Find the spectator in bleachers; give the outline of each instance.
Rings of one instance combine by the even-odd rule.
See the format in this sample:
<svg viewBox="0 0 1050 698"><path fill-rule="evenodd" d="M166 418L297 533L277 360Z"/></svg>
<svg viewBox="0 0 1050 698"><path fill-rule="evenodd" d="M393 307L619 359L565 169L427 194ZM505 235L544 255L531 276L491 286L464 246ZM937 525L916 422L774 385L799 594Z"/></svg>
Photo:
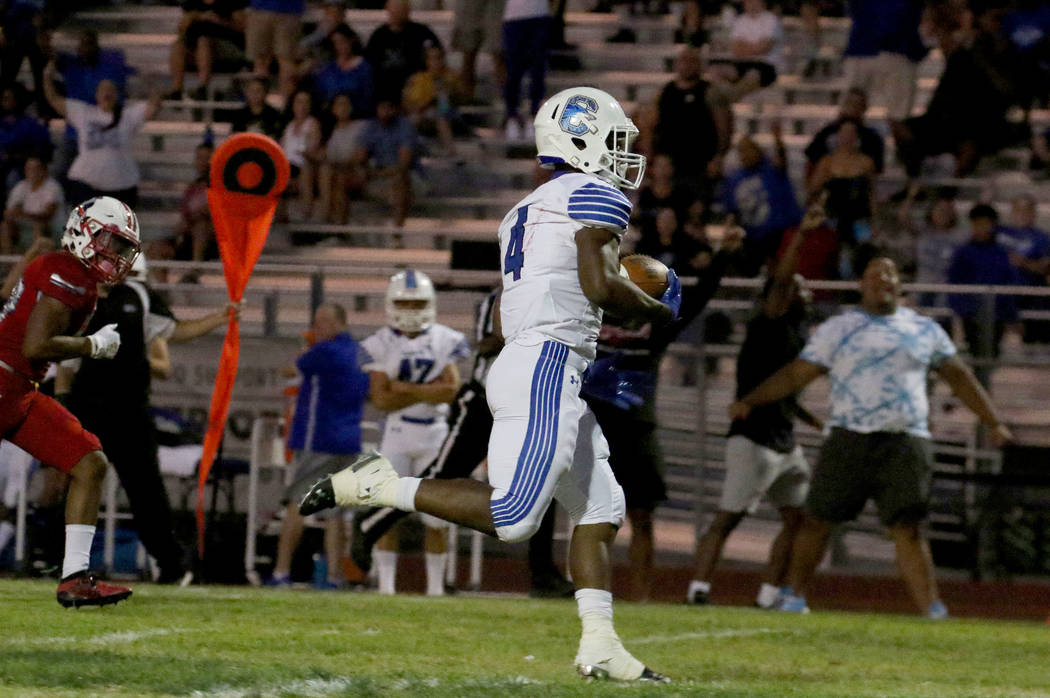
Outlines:
<svg viewBox="0 0 1050 698"><path fill-rule="evenodd" d="M657 154L649 161L644 184L639 190L637 203L632 212L633 221L638 227L644 237L652 235L655 231L657 213L664 208L670 208L680 215L687 209L690 197L675 181L673 164L669 155Z"/></svg>
<svg viewBox="0 0 1050 698"><path fill-rule="evenodd" d="M779 18L767 9L765 0L743 0L744 11L735 18L730 31L731 49L737 69L737 79L743 81L740 87L746 86L751 89L768 86L774 82L778 73L783 71L783 32ZM757 85L753 83L754 76L751 71L757 71Z"/></svg>
<svg viewBox="0 0 1050 698"><path fill-rule="evenodd" d="M410 20L410 0L386 0L387 22L374 30L365 48L365 56L376 73L377 101L386 99L400 105L404 85L411 75L426 68L425 50L428 46L441 44L440 40L428 26Z"/></svg>
<svg viewBox="0 0 1050 698"><path fill-rule="evenodd" d="M278 65L278 90L283 98L289 97L294 88L297 51L301 30L301 19L305 9L305 0L251 0L246 23L246 42L247 56L253 63L255 76L268 78L272 61L276 58Z"/></svg>
<svg viewBox="0 0 1050 698"><path fill-rule="evenodd" d="M299 210L290 217L297 220L304 220L314 215L313 206L317 182L318 166L323 156L321 126L319 120L313 115L313 104L310 92L303 90L295 91L289 100L291 116L283 131L280 144L289 161L295 191L298 197Z"/></svg>
<svg viewBox="0 0 1050 698"><path fill-rule="evenodd" d="M6 192L22 175L26 161L30 156L37 156L46 161L50 160L53 152L53 146L48 129L39 121L24 114L24 91L18 83L3 87L0 93L0 191Z"/></svg>
<svg viewBox="0 0 1050 698"><path fill-rule="evenodd" d="M312 72L312 67L332 58L330 47L326 47L332 34L338 26L345 24L345 12L344 3L340 0L328 0L323 4L321 20L315 25L310 33L301 39L298 48L301 55L308 60L309 68L303 73Z"/></svg>
<svg viewBox="0 0 1050 698"><path fill-rule="evenodd" d="M548 5L545 0L506 0L503 18L503 48L506 65L506 78L504 86L504 103L505 135L508 141L526 140L531 141L533 137L533 119L545 95L545 77L549 50L551 21ZM521 84L528 73L530 109L528 119L519 116Z"/></svg>
<svg viewBox="0 0 1050 698"><path fill-rule="evenodd" d="M876 168L873 160L861 151L857 125L851 121L844 121L840 124L835 148L817 162L807 185L811 201L824 193L826 198L825 208L838 236L840 244L847 253L843 260L849 262L852 258L852 251L859 245L869 242L873 236L872 224L875 216L875 186ZM852 278L852 270L844 270L843 277Z"/></svg>
<svg viewBox="0 0 1050 698"><path fill-rule="evenodd" d="M800 256L796 263L796 272L808 281L836 280L841 278L841 247L839 237L834 227L826 216L820 221L810 220L808 231L804 234L805 254ZM777 256L777 260L782 260L789 251L795 239L799 236L802 224L785 230ZM827 304L837 305L837 299L834 291L813 290L813 299L824 308ZM807 215L820 209L819 200L807 210Z"/></svg>
<svg viewBox="0 0 1050 698"><path fill-rule="evenodd" d="M917 178L924 158L948 152L956 156L955 176L960 177L970 174L977 165L981 156L993 152L1010 140L1013 132L1006 119L1007 110L1016 101L1015 68L1008 44L1001 35L997 10L987 9L978 16L976 36L971 46L958 49L948 56L944 71L923 115L910 118L895 132L899 154L910 178Z"/></svg>
<svg viewBox="0 0 1050 698"><path fill-rule="evenodd" d="M679 225L678 215L674 209L669 207L663 207L654 211L652 223L647 230L643 230L640 238L635 248L636 253L648 255L672 268L680 266L678 262L680 256L685 257L687 253L682 247L683 239Z"/></svg>
<svg viewBox="0 0 1050 698"><path fill-rule="evenodd" d="M1050 236L1036 226L1037 207L1033 196L1025 194L1013 198L1008 219L1008 225L998 227L996 241L1008 250L1010 260L1017 272L1019 284L1031 286L1047 286L1047 276L1050 271ZM1026 320L1023 324L1023 339L1027 342L1050 342L1050 323L1039 320ZM1047 298L1023 296L1017 300L1021 308L1032 310L1047 310Z"/></svg>
<svg viewBox="0 0 1050 698"><path fill-rule="evenodd" d="M1008 250L1011 262L1017 268L1019 284L1043 286L1047 284L1047 275L1050 271L1050 236L1036 226L1037 209L1035 197L1027 194L1014 197L1012 201L1007 225L999 227L996 233L996 241Z"/></svg>
<svg viewBox="0 0 1050 698"><path fill-rule="evenodd" d="M422 134L429 136L437 134L445 155L455 156L455 148L453 140L454 130L463 124L456 108L469 100L469 94L458 73L448 66L444 49L436 45L427 48L427 69L413 75L406 85L403 97L403 105L406 113Z"/></svg>
<svg viewBox="0 0 1050 698"><path fill-rule="evenodd" d="M842 123L848 121L855 124L860 142L859 147L860 152L870 157L874 164L876 173L881 174L884 168L884 142L880 133L875 129L865 124L864 119L868 107L866 94L863 89L856 87L848 89L842 103L838 117L823 127L813 138L805 150L806 161L806 176L808 181L816 162L836 148L839 129Z"/></svg>
<svg viewBox="0 0 1050 698"><path fill-rule="evenodd" d="M961 224L956 210L954 197L948 192L939 192L926 211L921 224L917 224L912 218L910 205L902 205L898 218L906 229L915 236L916 283L946 284L951 261L957 249L967 241L968 233ZM946 294L923 293L918 300L921 306L943 307L947 305Z"/></svg>
<svg viewBox="0 0 1050 698"><path fill-rule="evenodd" d="M55 60L57 71L61 76L65 88L64 93L66 97L78 100L90 104L94 104L99 83L106 80L114 84L120 96L126 93L127 79L134 70L126 63L124 52L119 49L100 49L98 32L93 29L82 29L79 34L76 54L59 53Z"/></svg>
<svg viewBox="0 0 1050 698"><path fill-rule="evenodd" d="M245 105L231 114L230 119L232 127L232 132L252 132L266 135L276 140L280 138L282 132L283 120L280 112L266 102L267 92L267 81L263 78L255 76L249 79L244 89Z"/></svg>
<svg viewBox="0 0 1050 698"><path fill-rule="evenodd" d="M704 26L704 19L702 9L698 0L687 0L682 7L682 14L679 27L675 29L674 44L685 44L697 48L704 46L708 41L708 36Z"/></svg>
<svg viewBox="0 0 1050 698"><path fill-rule="evenodd" d="M104 79L112 82L121 96L126 94L127 81L133 70L126 62L124 52L119 49L100 49L97 32L92 29L83 29L78 36L77 50L74 54L60 52L55 59L55 65L63 83L65 96L94 105L98 86ZM67 121L64 139L56 164L56 171L65 172L77 155L78 137L74 126Z"/></svg>
<svg viewBox="0 0 1050 698"><path fill-rule="evenodd" d="M732 136L732 114L729 108L736 97L731 88L724 85L714 85L702 79L703 63L700 52L691 46L683 46L675 58L675 78L664 86L657 101L657 120L653 135L654 152L670 154L678 182L698 194L707 194L709 181L721 175L722 158L729 148Z"/></svg>
<svg viewBox="0 0 1050 698"><path fill-rule="evenodd" d="M985 204L977 204L970 211L971 236L969 242L959 247L953 255L948 271L948 282L952 284L979 285L1012 285L1016 283L1016 271L1011 263L1007 249L996 241L998 214L992 206ZM949 299L950 308L961 318L967 343L972 355L997 357L1006 326L1017 321L1017 305L1015 297L1010 295L1000 295L996 297L991 326L986 325L982 310L983 296L970 294L950 294ZM987 348L982 342L986 332L991 332L990 344Z"/></svg>
<svg viewBox="0 0 1050 698"><path fill-rule="evenodd" d="M182 0L183 11L176 37L171 46L169 60L170 69L173 86L171 98L180 100L183 96L184 84L187 60L192 59L196 67L199 85L192 95L196 99L206 99L215 58L239 56L243 61L245 46L245 31L248 0Z"/></svg>
<svg viewBox="0 0 1050 698"><path fill-rule="evenodd" d="M56 72L54 63L49 63L44 72L45 95L52 108L76 129L78 137L78 153L67 173L68 181L67 196L72 201L84 201L92 197L106 195L114 197L132 207L137 206L140 174L132 151L133 141L145 122L153 118L159 108L161 97L159 93L154 94L149 101L137 100L120 101L117 85L107 79L98 84L94 104L59 95L53 83Z"/></svg>
<svg viewBox="0 0 1050 698"><path fill-rule="evenodd" d="M333 126L324 146L324 160L320 167L318 180L319 194L318 204L323 220L329 223L342 224L347 223L348 207L348 192L359 191L363 185L363 179L359 167L354 166L354 157L359 147L360 136L366 121L354 118L352 101L347 94L335 96L330 109Z"/></svg>
<svg viewBox="0 0 1050 698"><path fill-rule="evenodd" d="M372 65L364 58L361 42L356 33L346 24L339 24L331 32L328 39L332 49L332 59L321 66L314 77L314 89L319 102L326 105L331 103L335 96L341 94L349 95L358 117L367 118L374 114L376 84Z"/></svg>
<svg viewBox="0 0 1050 698"><path fill-rule="evenodd" d="M924 10L924 3L920 0L851 0L846 4L852 21L847 45L844 54L844 67L848 84L864 90L873 104L885 107L892 127L896 130L902 122L910 116L916 93L917 65L929 52L918 33Z"/></svg>
<svg viewBox="0 0 1050 698"><path fill-rule="evenodd" d="M453 23L451 45L453 51L461 52L461 70L462 80L469 97L474 98L476 86L476 64L478 55L482 50L491 55L497 83L501 85L505 79L505 70L502 51L502 28L504 8L506 0L455 0L453 7Z"/></svg>
<svg viewBox="0 0 1050 698"><path fill-rule="evenodd" d="M403 227L412 195L413 176L419 178L418 147L418 133L409 119L401 114L397 103L387 99L381 99L377 106L376 117L368 122L361 133L359 147L353 163L366 167L366 190L378 197L388 201L392 209L394 227ZM395 243L399 243L401 239L395 238Z"/></svg>
<svg viewBox="0 0 1050 698"><path fill-rule="evenodd" d="M8 196L0 231L0 254L12 254L15 242L26 243L21 233L30 232L33 241L43 238L50 239L55 215L62 203L63 197L59 184L49 176L45 163L39 157L31 156L25 162L25 178L15 185Z"/></svg>
<svg viewBox="0 0 1050 698"><path fill-rule="evenodd" d="M752 138L746 136L738 142L737 151L740 168L728 174L724 184L723 205L725 210L746 232L744 243L745 272L753 276L779 249L783 232L801 222L802 212L795 195L787 170L786 152L777 127L774 133L775 138L773 158L768 158Z"/></svg>
<svg viewBox="0 0 1050 698"><path fill-rule="evenodd" d="M7 87L17 80L23 62L28 59L34 83L34 91L37 104L41 111L45 106L42 85L43 70L49 59L42 49L39 34L45 22L43 10L45 3L40 0L11 0L5 2L0 10L0 85Z"/></svg>
<svg viewBox="0 0 1050 698"><path fill-rule="evenodd" d="M1050 6L1043 0L1016 0L1013 9L1003 18L1003 29L1019 57L1019 66L1021 73L1018 79L1020 89L1021 105L1026 110L1032 106L1033 100L1043 103L1050 94Z"/></svg>
<svg viewBox="0 0 1050 698"><path fill-rule="evenodd" d="M149 246L149 258L159 260L204 261L218 259L219 253L207 197L210 174L210 162L214 149L210 143L202 143L196 147L194 159L195 179L186 186L179 204L179 219L172 238L156 241Z"/></svg>

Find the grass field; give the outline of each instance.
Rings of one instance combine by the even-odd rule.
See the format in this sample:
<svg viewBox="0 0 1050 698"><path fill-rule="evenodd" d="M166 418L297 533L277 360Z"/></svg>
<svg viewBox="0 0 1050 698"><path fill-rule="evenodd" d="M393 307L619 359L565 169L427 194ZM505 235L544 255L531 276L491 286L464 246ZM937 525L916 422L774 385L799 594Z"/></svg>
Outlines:
<svg viewBox="0 0 1050 698"><path fill-rule="evenodd" d="M412 696L758 696L1050 696L1047 662L1050 628L1041 624L959 620L936 623L910 617L829 613L795 616L738 608L617 604L616 625L628 648L652 667L675 679L669 686L624 686L583 682L572 670L578 630L574 602L461 596L441 599L224 587L164 588L139 584L131 601L109 609L64 610L55 603L52 583L0 580L0 694L16 696Z"/></svg>

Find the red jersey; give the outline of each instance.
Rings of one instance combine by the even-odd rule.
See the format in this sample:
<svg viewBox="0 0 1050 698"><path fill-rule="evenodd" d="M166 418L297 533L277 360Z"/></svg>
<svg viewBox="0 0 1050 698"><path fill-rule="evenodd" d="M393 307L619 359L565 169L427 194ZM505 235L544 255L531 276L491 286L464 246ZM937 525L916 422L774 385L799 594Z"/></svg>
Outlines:
<svg viewBox="0 0 1050 698"><path fill-rule="evenodd" d="M22 348L28 319L39 297L45 295L55 298L71 308L73 312L69 328L64 329L66 334L75 335L83 331L94 311L97 298L97 281L87 266L67 251L56 251L41 256L30 263L0 312L0 360L19 373L38 382L44 378L49 362L45 360L29 361L24 357Z"/></svg>

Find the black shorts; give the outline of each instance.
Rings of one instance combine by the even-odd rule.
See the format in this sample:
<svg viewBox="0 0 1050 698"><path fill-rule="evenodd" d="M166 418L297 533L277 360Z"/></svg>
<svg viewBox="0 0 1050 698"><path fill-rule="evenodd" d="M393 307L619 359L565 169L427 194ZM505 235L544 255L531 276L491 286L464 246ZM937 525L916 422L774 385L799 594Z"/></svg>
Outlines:
<svg viewBox="0 0 1050 698"><path fill-rule="evenodd" d="M627 510L638 509L650 511L667 498L666 489L662 473L663 467L661 454L656 434L656 424L639 419L630 412L597 400L589 400L588 404L594 413L610 448L609 462L617 481L623 488Z"/></svg>
<svg viewBox="0 0 1050 698"><path fill-rule="evenodd" d="M889 432L860 433L834 427L821 448L805 507L815 518L832 523L851 521L859 515L869 498L875 499L881 522L888 526L904 523L918 523L926 517L932 474L932 452L930 440L905 433Z"/></svg>

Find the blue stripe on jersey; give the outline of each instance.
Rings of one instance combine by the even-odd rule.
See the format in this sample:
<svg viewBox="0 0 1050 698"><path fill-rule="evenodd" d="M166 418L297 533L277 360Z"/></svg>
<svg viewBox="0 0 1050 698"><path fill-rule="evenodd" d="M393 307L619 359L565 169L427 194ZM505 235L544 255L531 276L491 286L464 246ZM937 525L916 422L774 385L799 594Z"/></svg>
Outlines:
<svg viewBox="0 0 1050 698"><path fill-rule="evenodd" d="M498 500L493 500L490 505L495 526L508 526L519 522L527 516L535 505L546 481L556 451L562 382L569 349L566 345L548 340L543 346L534 371L531 392L529 421L514 477L506 495Z"/></svg>
<svg viewBox="0 0 1050 698"><path fill-rule="evenodd" d="M595 202L586 202L584 203L570 203L567 210L570 216L574 213L593 211L607 214L608 215L629 219L630 210L626 208L611 204Z"/></svg>
<svg viewBox="0 0 1050 698"><path fill-rule="evenodd" d="M598 184L593 182L585 185L574 191L573 194L591 195L596 194L608 196L616 199L630 206L630 200L618 190L610 186Z"/></svg>
<svg viewBox="0 0 1050 698"><path fill-rule="evenodd" d="M601 194L574 194L570 199L569 206L590 203L598 203L604 205L611 206L629 213L632 207L629 202L624 202L623 200Z"/></svg>
<svg viewBox="0 0 1050 698"><path fill-rule="evenodd" d="M589 224L596 223L611 225L623 228L627 227L629 220L626 216L620 215L611 215L606 212L591 210L583 211L569 211L569 217L580 222Z"/></svg>
<svg viewBox="0 0 1050 698"><path fill-rule="evenodd" d="M405 273L405 285L406 289L417 289L417 279L415 271L412 269L407 269Z"/></svg>

